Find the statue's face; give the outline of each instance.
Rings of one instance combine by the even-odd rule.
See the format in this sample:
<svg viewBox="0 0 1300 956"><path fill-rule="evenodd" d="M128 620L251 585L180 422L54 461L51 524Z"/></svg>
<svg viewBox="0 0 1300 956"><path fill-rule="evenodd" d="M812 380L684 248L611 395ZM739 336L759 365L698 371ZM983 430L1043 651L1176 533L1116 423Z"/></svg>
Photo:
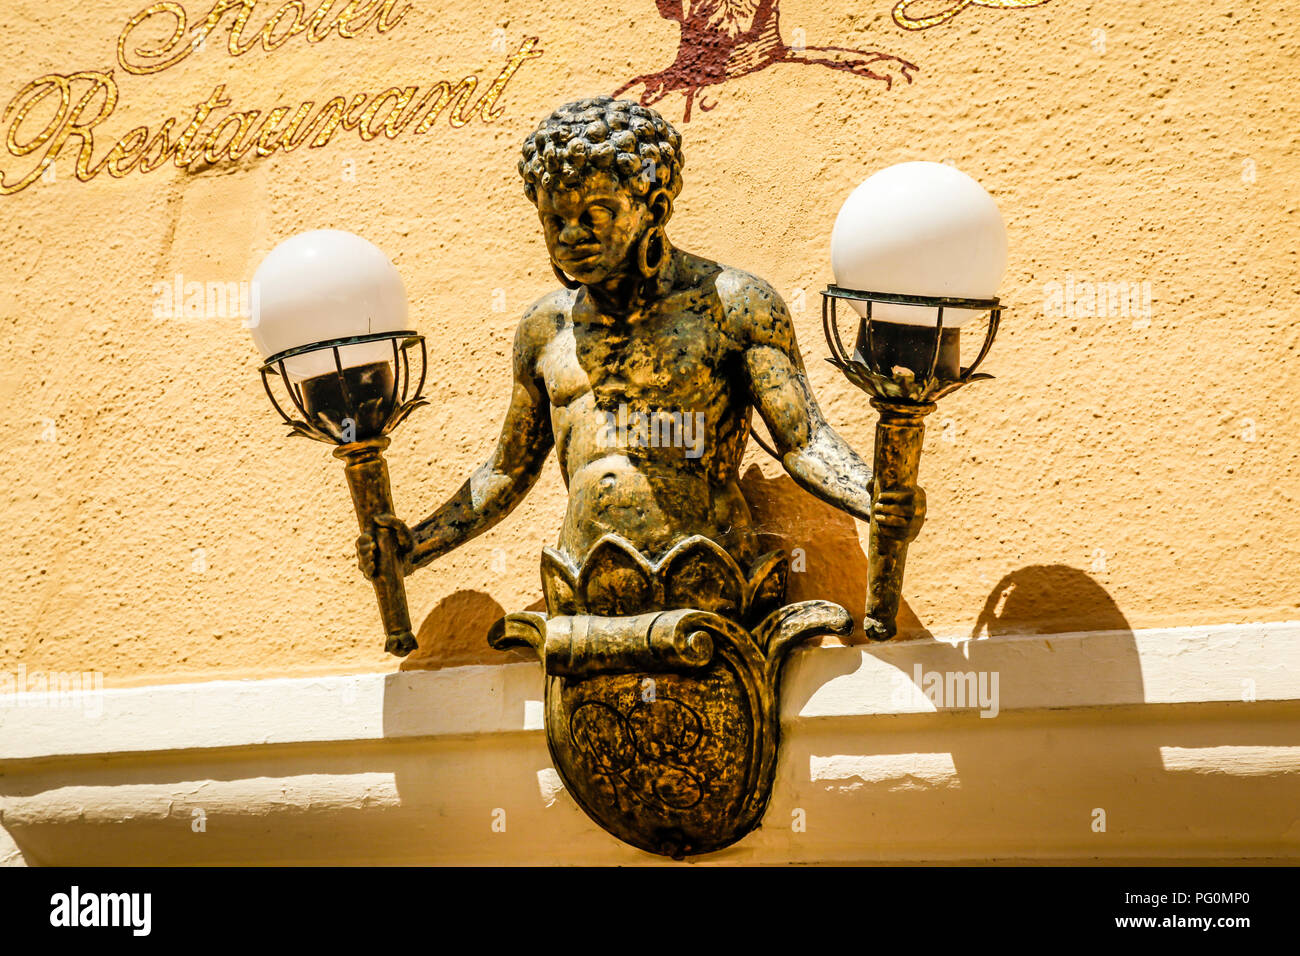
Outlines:
<svg viewBox="0 0 1300 956"><path fill-rule="evenodd" d="M556 266L583 284L597 284L612 276L622 274L633 256L633 246L653 218L647 207L613 176L604 172L592 172L572 187L562 187L552 190L538 189L537 205L551 259Z"/></svg>

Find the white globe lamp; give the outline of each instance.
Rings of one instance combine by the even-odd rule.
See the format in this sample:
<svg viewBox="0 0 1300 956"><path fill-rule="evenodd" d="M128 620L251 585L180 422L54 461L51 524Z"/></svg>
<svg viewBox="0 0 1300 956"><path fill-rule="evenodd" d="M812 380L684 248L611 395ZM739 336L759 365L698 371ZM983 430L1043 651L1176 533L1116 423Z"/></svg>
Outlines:
<svg viewBox="0 0 1300 956"><path fill-rule="evenodd" d="M250 333L265 362L263 372L278 376L301 419L280 411L301 434L343 444L381 435L396 424L398 410L407 403L410 377L405 348L423 341L408 328L407 298L399 272L382 250L364 238L341 230L316 230L296 235L279 243L258 266L252 281Z"/></svg>
<svg viewBox="0 0 1300 956"><path fill-rule="evenodd" d="M400 332L407 328L407 297L399 272L381 249L360 236L340 230L314 230L283 240L264 259L253 276L250 330L255 344L265 360L292 351L284 366L295 380L335 371L333 350L312 348L320 343L345 341L376 334ZM391 348L382 340L344 345L340 354L344 368L391 358Z"/></svg>
<svg viewBox="0 0 1300 956"><path fill-rule="evenodd" d="M1004 222L994 200L978 182L950 165L932 162L908 162L888 167L870 176L849 195L836 218L831 240L832 268L838 287L873 293L985 300L995 297L1007 265L1008 243ZM883 302L871 308L877 321L926 326L936 325L937 307ZM947 308L944 314L944 327L961 327L982 313L975 309ZM852 307L865 317L866 301L855 300Z"/></svg>

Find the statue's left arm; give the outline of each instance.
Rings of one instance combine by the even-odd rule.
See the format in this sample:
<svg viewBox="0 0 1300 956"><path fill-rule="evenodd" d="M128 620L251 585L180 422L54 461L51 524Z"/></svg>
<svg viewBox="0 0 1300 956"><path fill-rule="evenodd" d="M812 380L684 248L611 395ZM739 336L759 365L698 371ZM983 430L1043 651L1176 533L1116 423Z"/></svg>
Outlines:
<svg viewBox="0 0 1300 956"><path fill-rule="evenodd" d="M718 290L743 350L743 365L752 400L773 439L782 464L797 484L822 500L865 521L872 520L872 468L826 422L809 385L788 309L782 299L766 282L744 273L728 271L718 278ZM924 496L898 492L885 494L875 505L877 522L902 529L924 516Z"/></svg>
<svg viewBox="0 0 1300 956"><path fill-rule="evenodd" d="M510 400L496 446L489 457L439 509L411 529L412 546L405 560L410 570L417 569L493 527L516 507L535 483L554 442L551 426L549 401L537 362L538 354L551 334L564 300L563 292L544 297L532 306L518 325L513 346L513 380Z"/></svg>
<svg viewBox="0 0 1300 956"><path fill-rule="evenodd" d="M553 294L540 300L525 314L516 331L513 349L513 379L510 401L496 446L486 462L472 473L462 486L431 515L411 528L394 515L376 515L374 524L394 530L404 572L408 574L491 528L510 513L533 486L554 443L544 382L535 361L553 329L562 308L562 295ZM377 536L363 532L357 540L358 564L368 578L377 574Z"/></svg>

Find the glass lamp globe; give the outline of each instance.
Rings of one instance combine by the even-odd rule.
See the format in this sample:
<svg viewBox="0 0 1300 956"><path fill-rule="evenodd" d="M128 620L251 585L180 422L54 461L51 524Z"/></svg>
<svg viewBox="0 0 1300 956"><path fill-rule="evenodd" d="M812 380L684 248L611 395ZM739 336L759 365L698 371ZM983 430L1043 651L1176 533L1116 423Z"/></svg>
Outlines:
<svg viewBox="0 0 1300 956"><path fill-rule="evenodd" d="M888 167L867 178L845 201L837 217L831 237L832 267L838 287L876 293L979 299L994 298L1007 266L1008 243L1004 221L992 197L971 177L944 163L908 162ZM871 303L872 320L916 326L936 326L936 307L875 302ZM957 328L986 311L944 307L943 327ZM850 299L858 315L866 316L867 302Z"/></svg>
<svg viewBox="0 0 1300 956"><path fill-rule="evenodd" d="M297 391L310 423L325 433L350 441L380 433L394 404L396 364L393 341L407 328L407 300L400 274L382 250L362 237L340 230L317 230L296 235L278 244L259 265L253 277L253 308L249 331L264 360L276 360L276 371L282 371L286 386ZM377 337L371 341L349 342L364 335Z"/></svg>
<svg viewBox="0 0 1300 956"><path fill-rule="evenodd" d="M298 234L278 244L264 259L254 274L255 303L250 328L254 342L265 360L290 349L375 333L403 331L407 328L407 299L399 272L381 249L360 236L341 230L317 230ZM291 376L299 379L335 370L333 350L326 349L290 357L284 365ZM383 341L345 347L340 354L344 367L391 358L391 345Z"/></svg>

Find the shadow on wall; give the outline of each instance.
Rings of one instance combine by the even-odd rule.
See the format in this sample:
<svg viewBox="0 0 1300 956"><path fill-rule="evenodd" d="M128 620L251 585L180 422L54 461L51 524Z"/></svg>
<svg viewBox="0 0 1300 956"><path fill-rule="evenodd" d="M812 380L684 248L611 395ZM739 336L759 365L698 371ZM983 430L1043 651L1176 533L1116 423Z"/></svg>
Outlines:
<svg viewBox="0 0 1300 956"><path fill-rule="evenodd" d="M417 649L400 663L400 671L429 670L470 665L503 664L519 661L536 660L536 656L519 650L503 651L494 650L488 645L487 636L492 625L507 613L497 601L484 592L466 589L458 591L442 599L424 619L417 632ZM541 610L543 605L540 600L529 606L528 610Z"/></svg>
<svg viewBox="0 0 1300 956"><path fill-rule="evenodd" d="M782 548L792 560L786 599L788 603L817 599L835 602L851 612L856 628L845 643L862 643L867 640L861 624L866 611L868 560L861 544L855 519L800 488L786 473L769 479L757 465L751 465L740 480L741 488L760 536L760 553ZM904 600L898 618L898 637L905 640L932 637Z"/></svg>
<svg viewBox="0 0 1300 956"><path fill-rule="evenodd" d="M892 641L869 646L881 649L880 659L897 668L896 689L903 696L925 695L924 675L936 671L941 677L974 672L992 678L988 637L1065 633L1085 631L1108 632L1111 638L1106 657L1091 662L1086 678L1094 685L1107 685L1116 698L1140 704L1145 698L1141 663L1131 626L1111 596L1086 573L1065 565L1027 566L1004 576L990 592L972 629L971 640L926 642ZM1042 699L1046 677L1068 682L1080 679L1077 672L1046 675L1032 670L1022 677L1017 673L999 674L997 710L1020 709ZM807 697L790 697L789 706L801 708L816 689L828 681L858 669L862 662L858 655L802 656L800 666L816 666L819 677L807 685ZM935 702L935 711L969 715L968 704L944 700ZM922 665L919 681L916 665Z"/></svg>
<svg viewBox="0 0 1300 956"><path fill-rule="evenodd" d="M1024 567L1003 577L987 596L969 640L916 642L895 640L868 646L880 652L878 659L896 668L896 689L904 696L925 695L924 679L917 680L916 664L923 664L923 673L937 671L942 675L974 672L992 674L988 662L1006 657L981 638L1090 631L1109 633L1108 654L1090 663L1086 679L1094 685L1107 685L1115 698L1139 704L1145 700L1141 662L1131 626L1111 596L1085 572L1063 565ZM1022 709L1042 699L1047 677L1067 683L1081 679L1077 671L1048 674L1032 670L1024 674L1000 673L998 711ZM862 659L856 652L818 655L800 654L800 667L816 667L819 676L807 684L805 697L789 697L787 706L801 708L822 684L862 667ZM935 702L935 711L969 716L968 704L943 700Z"/></svg>
<svg viewBox="0 0 1300 956"><path fill-rule="evenodd" d="M971 637L1017 634L1043 634L1082 631L1129 631L1128 622L1110 595L1087 574L1075 568L1063 565L1031 565L1007 574L992 589L972 629Z"/></svg>
<svg viewBox="0 0 1300 956"><path fill-rule="evenodd" d="M787 602L819 599L837 602L852 614L856 627L848 643L866 642L862 627L868 587L868 562L854 518L812 496L784 474L769 479L753 464L742 477L741 486L760 534L760 551L782 548L791 558ZM1110 595L1086 573L1066 565L1031 565L1005 575L989 593L972 629L971 637L1025 634L1129 630L1128 622ZM897 641L933 637L904 600L899 611Z"/></svg>
<svg viewBox="0 0 1300 956"><path fill-rule="evenodd" d="M1130 625L1110 595L1084 572L1067 566L1027 566L1004 576L988 595L972 629L972 639L955 643L906 641L878 645L877 661L894 669L890 677L898 701L928 698L935 713L908 713L846 723L843 734L791 735L781 759L794 771L794 792L781 795L767 814L772 821L787 821L796 806L810 819L843 817L846 805L887 832L891 843L914 849L918 856L963 858L964 848L1001 843L1008 857L1075 852L1064 844L1049 848L1019 843L1032 833L1083 844L1095 837L1103 856L1102 836L1093 830L1100 811L1129 826L1150 826L1150 808L1133 804L1131 778L1158 779L1164 774L1157 734L1127 732L1123 723L1101 718L1083 729L1064 723L1053 733L1052 700L1065 702L1080 679L1111 688L1116 699L1140 703L1145 697L1141 661ZM1040 657L1007 654L1005 642L975 639L1081 630L1111 632L1105 651L1081 666L1069 644L1056 649L1060 662L1046 667ZM864 666L856 653L802 654L799 667L816 667L817 674L801 685L809 696L828 681ZM978 703L950 690L964 686L978 692ZM786 706L801 707L807 702L792 695Z"/></svg>
<svg viewBox="0 0 1300 956"><path fill-rule="evenodd" d="M1087 632L1108 632L1114 640L1106 657L1092 661L1086 678L1094 685L1108 685L1118 698L1136 703L1146 700L1140 659L1131 626L1117 604L1104 589L1084 571L1065 565L1030 565L1005 575L992 589L972 629L971 640L958 645L941 644L941 670L961 672L980 671L988 646L980 637ZM999 690L1003 706L1017 707L1024 698L1036 698L1041 690L1042 674L1033 679L1032 685L1019 685L1017 675L1009 672ZM1069 678L1076 681L1081 676L1075 672Z"/></svg>

